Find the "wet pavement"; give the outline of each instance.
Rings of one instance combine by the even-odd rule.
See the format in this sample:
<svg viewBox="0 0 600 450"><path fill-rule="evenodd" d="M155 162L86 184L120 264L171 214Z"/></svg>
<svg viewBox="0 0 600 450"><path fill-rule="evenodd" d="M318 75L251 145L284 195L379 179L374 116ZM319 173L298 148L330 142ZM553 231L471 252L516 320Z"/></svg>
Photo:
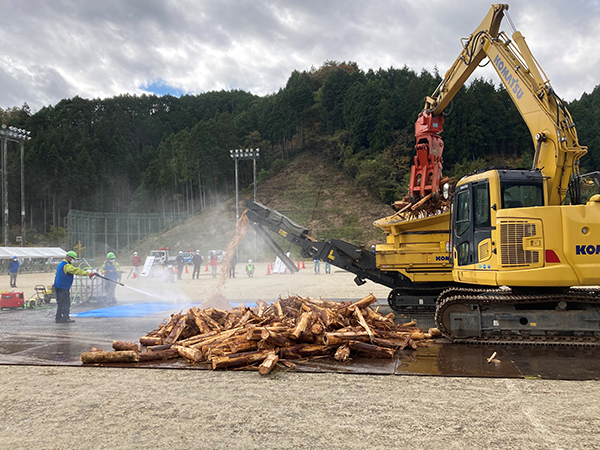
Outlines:
<svg viewBox="0 0 600 450"><path fill-rule="evenodd" d="M356 358L344 363L327 358L298 362L294 370L298 372L327 372L362 374L401 375L417 375L580 380L600 380L600 348L586 347L546 347L494 345L453 345L442 339L428 347L419 347L416 351L408 350L400 352L394 360ZM134 342L156 327L172 313L188 309L190 304L168 304L163 309L155 307L140 318L122 313L117 317L111 317L111 308L102 308L101 304L74 304L72 315L88 311L80 317L74 316L75 324L54 324L54 304L42 309L17 309L0 311L0 365L46 365L81 366L80 355L91 347L112 350L112 342L116 340ZM209 370L209 363L191 365L182 359L129 365L138 368L186 369ZM431 316L415 317L418 325L426 330L434 324ZM487 359L495 352L497 362L488 363ZM389 308L381 303L380 312L387 313ZM91 310L102 310L95 314L89 314Z"/></svg>

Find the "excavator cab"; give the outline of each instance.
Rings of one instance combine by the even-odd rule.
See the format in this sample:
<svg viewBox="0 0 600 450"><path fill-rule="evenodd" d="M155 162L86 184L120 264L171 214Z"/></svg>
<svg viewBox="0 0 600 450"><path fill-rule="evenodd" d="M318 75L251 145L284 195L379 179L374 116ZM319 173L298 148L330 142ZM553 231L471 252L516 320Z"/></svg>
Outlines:
<svg viewBox="0 0 600 450"><path fill-rule="evenodd" d="M539 262L541 255L534 255L523 248L523 239L535 235L535 226L527 220L508 218L514 215L517 209L544 206L544 181L541 172L537 170L516 170L491 168L469 175L459 182L456 189L452 212L452 245L453 265L455 269L455 281L497 286L497 271L501 269L502 257L506 261L522 261L525 268L527 262ZM521 240L521 246L512 246L511 239ZM499 226L499 221L504 215L507 219L502 219L504 234Z"/></svg>

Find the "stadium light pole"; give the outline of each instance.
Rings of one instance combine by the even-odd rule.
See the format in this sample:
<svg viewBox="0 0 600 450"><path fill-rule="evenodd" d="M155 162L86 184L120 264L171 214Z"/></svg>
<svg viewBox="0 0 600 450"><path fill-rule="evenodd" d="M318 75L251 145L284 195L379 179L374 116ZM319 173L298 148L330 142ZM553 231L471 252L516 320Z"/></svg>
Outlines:
<svg viewBox="0 0 600 450"><path fill-rule="evenodd" d="M240 149L230 150L230 156L235 162L235 176L236 198L236 226L239 219L239 205L238 160L253 160L253 185L254 203L257 199L256 161L258 158L259 160L260 149ZM257 260L258 253L256 235L255 238L255 260Z"/></svg>
<svg viewBox="0 0 600 450"><path fill-rule="evenodd" d="M21 170L21 247L25 245L26 232L25 217L24 166L24 143L30 139L30 131L2 124L0 128L0 139L2 147L2 180L4 220L4 246L8 246L8 190L7 167L7 148L8 140L20 144Z"/></svg>
<svg viewBox="0 0 600 450"><path fill-rule="evenodd" d="M236 197L236 224L239 219L239 198L238 165L238 160L253 160L253 175L254 197L255 203L257 199L256 166L256 160L259 159L260 149L236 149L234 150L230 150L230 156L235 162L235 175Z"/></svg>

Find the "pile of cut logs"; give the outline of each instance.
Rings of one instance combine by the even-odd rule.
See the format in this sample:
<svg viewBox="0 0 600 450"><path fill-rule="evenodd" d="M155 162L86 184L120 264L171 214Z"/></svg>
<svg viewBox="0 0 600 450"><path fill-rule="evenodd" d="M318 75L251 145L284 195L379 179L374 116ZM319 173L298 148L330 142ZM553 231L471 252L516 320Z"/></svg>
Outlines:
<svg viewBox="0 0 600 450"><path fill-rule="evenodd" d="M291 296L269 305L259 300L257 308L248 308L243 305L229 311L192 308L184 314L175 314L158 328L139 340L144 352L137 344L113 341L114 352L107 352L94 348L81 355L82 363L89 364L120 362L141 362L182 357L192 363L208 362L214 369L233 368L257 369L263 375L268 374L277 364L290 368L296 367L290 360L327 357L332 357L340 361L346 361L353 355L381 358L393 358L397 351L427 345L427 340L440 336L438 329L431 329L425 334L414 322L395 325L393 312L384 316L370 306L378 300L371 294L356 302L337 302Z"/></svg>

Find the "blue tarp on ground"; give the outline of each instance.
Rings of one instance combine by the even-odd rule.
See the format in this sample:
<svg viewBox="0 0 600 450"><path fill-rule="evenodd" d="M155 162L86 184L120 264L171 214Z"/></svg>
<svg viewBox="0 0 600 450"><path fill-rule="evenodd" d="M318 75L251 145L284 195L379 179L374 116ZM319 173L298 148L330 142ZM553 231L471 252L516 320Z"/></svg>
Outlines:
<svg viewBox="0 0 600 450"><path fill-rule="evenodd" d="M181 311L186 311L193 307L200 306L200 303L175 304L173 303L135 303L133 304L126 304L108 307L82 312L75 314L71 314L71 316L78 317L142 317L154 315L161 313L177 313ZM256 307L256 303L243 303L247 307Z"/></svg>

